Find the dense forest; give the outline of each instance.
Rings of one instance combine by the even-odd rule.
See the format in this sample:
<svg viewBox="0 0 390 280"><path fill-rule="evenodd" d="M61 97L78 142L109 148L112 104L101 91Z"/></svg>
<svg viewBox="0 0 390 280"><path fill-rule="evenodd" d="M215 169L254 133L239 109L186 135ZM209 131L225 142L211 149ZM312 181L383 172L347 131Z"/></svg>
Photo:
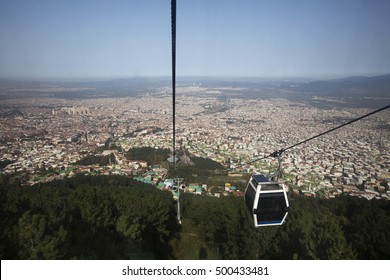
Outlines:
<svg viewBox="0 0 390 280"><path fill-rule="evenodd" d="M173 173L173 168L169 168L170 166L168 158L172 157L171 151L168 149L155 149L151 147L138 147L134 148L131 148L125 153L125 157L130 160L144 160L150 165L160 165L168 169L167 177L177 177L182 178L187 182L201 182L207 184L220 185L224 185L225 182L232 178L227 178L227 170L222 164L211 159L193 156L187 151L183 150L177 151L176 155L178 159L175 175ZM192 164L188 164L183 162L181 158L185 155ZM246 178L244 182L248 182ZM190 156L186 156L188 153Z"/></svg>
<svg viewBox="0 0 390 280"><path fill-rule="evenodd" d="M1 220L0 253L1 259L117 259L142 258L146 255L155 258L169 258L168 242L178 230L175 218L175 213L171 193L159 191L150 185L145 185L123 176L77 176L70 179L40 184L29 187L21 187L4 177L0 178Z"/></svg>
<svg viewBox="0 0 390 280"><path fill-rule="evenodd" d="M201 259L390 259L390 202L381 200L369 200L347 196L329 200L299 196L290 196L290 212L285 224L279 227L267 227L255 229L246 209L243 198L231 197L218 198L188 194L181 195L183 220L180 226L176 221L176 209L170 192L157 190L150 185L146 185L123 176L80 176L27 187L22 187L10 177L0 175L0 190L1 212L0 255L1 259Z"/></svg>
<svg viewBox="0 0 390 280"><path fill-rule="evenodd" d="M125 157L130 160L141 160L145 161L150 165L160 164L162 162L166 162L171 153L169 149L155 149L151 147L138 147L136 148L131 148L125 153Z"/></svg>
<svg viewBox="0 0 390 280"><path fill-rule="evenodd" d="M111 153L111 154L103 156L104 155L88 155L81 159L75 162L74 165L93 165L97 164L100 166L106 166L110 164L110 163L114 163L116 162L114 154Z"/></svg>
<svg viewBox="0 0 390 280"><path fill-rule="evenodd" d="M213 183L213 178L217 178L222 177L219 183L223 186L227 179L227 172L225 167L219 163L210 159L199 157L191 156L187 158L189 158L192 162L193 165L186 165L179 161L175 171L175 176L182 178L187 182L203 182L207 184ZM168 176L173 177L173 168L170 168L169 171Z"/></svg>
<svg viewBox="0 0 390 280"><path fill-rule="evenodd" d="M202 252L211 252L213 258L234 259L390 259L390 205L389 201L375 200L369 201L365 199L346 196L328 200L298 196L290 197L290 212L285 224L279 227L272 227L254 228L245 206L242 200L234 197L219 198L184 195L183 200L183 214L188 228L197 234L204 243L207 250Z"/></svg>

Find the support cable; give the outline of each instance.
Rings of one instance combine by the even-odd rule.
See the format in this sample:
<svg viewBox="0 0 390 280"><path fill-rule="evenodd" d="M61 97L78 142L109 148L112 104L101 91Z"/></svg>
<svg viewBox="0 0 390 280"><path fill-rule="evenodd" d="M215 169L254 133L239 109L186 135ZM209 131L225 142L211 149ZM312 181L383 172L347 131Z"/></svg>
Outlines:
<svg viewBox="0 0 390 280"><path fill-rule="evenodd" d="M172 146L173 158L173 165L174 167L173 176L175 179L176 167L176 146L175 148L176 142L176 131L175 126L176 128L175 120L176 108L176 101L175 103L176 97L175 87L176 85L176 0L171 0L171 37L172 59L172 96L173 128L173 142Z"/></svg>
<svg viewBox="0 0 390 280"><path fill-rule="evenodd" d="M176 149L175 145L176 141L176 131L175 126L176 128L175 120L176 108L175 110L176 104L176 95L175 91L176 87L176 0L171 0L171 30L172 62L172 108L173 116L172 114L173 124L173 145L172 149L173 153L173 167L174 165L173 174L173 187L177 181L177 185L176 187L178 192L177 207L177 219L179 224L181 224L180 200L180 180L177 180L176 175Z"/></svg>

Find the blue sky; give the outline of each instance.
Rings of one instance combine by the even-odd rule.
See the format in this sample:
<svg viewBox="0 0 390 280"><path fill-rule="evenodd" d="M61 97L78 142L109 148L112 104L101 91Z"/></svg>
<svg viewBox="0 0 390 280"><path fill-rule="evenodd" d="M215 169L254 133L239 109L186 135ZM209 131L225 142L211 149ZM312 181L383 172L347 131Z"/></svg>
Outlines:
<svg viewBox="0 0 390 280"><path fill-rule="evenodd" d="M177 0L177 76L279 77L340 77L354 75L372 75L390 73L390 1L368 0L304 0L279 1L273 0ZM170 37L170 0L109 0L105 1L89 0L50 0L0 0L0 78L103 78L140 76L169 76L171 72Z"/></svg>

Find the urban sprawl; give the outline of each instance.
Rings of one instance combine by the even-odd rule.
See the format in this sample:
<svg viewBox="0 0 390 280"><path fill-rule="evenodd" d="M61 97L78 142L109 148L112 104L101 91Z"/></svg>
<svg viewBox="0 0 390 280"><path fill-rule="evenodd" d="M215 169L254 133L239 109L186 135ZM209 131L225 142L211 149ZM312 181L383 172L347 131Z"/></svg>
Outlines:
<svg viewBox="0 0 390 280"><path fill-rule="evenodd" d="M0 160L7 163L0 173L21 175L26 186L80 173L97 174L121 174L131 176L162 188L167 181L167 169L160 166L149 166L143 159L129 160L124 157L124 152L133 147L172 148L172 100L169 89L162 88L138 97L73 99L42 97L4 100L0 108ZM228 167L230 177L257 172L268 174L277 168L277 159L271 157L263 160L253 161L271 153L304 140L369 112L368 108L353 108L323 109L306 104L280 99L265 99L219 98L222 91L235 89L209 88L198 86L189 86L177 88L176 119L176 135L177 149L184 147L190 155L212 159ZM308 196L317 196L332 198L346 193L370 199L389 199L390 165L390 136L389 132L390 114L385 111L340 129L287 151L282 156L283 180L292 192ZM106 166L93 166L77 165L73 164L88 155L104 155L114 153L115 160ZM196 193L207 193L207 189L220 187L221 192L214 195L230 195L232 189L227 181L225 186L205 186L204 182L198 182L199 186L192 184ZM118 150L96 149L106 145L109 138ZM51 170L56 172L46 172L44 176L42 171Z"/></svg>

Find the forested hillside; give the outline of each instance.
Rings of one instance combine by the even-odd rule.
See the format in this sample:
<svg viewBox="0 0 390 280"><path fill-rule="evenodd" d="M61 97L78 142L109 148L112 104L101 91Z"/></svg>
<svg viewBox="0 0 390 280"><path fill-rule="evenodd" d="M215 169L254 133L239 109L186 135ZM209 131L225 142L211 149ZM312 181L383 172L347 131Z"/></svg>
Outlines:
<svg viewBox="0 0 390 280"><path fill-rule="evenodd" d="M160 191L151 186L140 183L123 176L80 176L28 187L20 187L18 183L5 176L0 178L0 200L1 204L0 221L0 259L139 259L146 258L169 259L390 259L390 202L381 200L367 200L348 196L327 200L297 196L290 196L290 212L285 224L280 227L267 227L255 229L247 213L243 198L229 197L219 198L186 194L182 195L182 225L177 225L175 206L170 192Z"/></svg>
<svg viewBox="0 0 390 280"><path fill-rule="evenodd" d="M159 258L170 258L168 243L169 239L178 231L176 223L171 193L159 191L151 186L143 184L121 176L78 176L73 178L29 187L22 187L16 186L2 178L0 191L1 207L1 237L0 253L1 259L122 259L150 257Z"/></svg>
<svg viewBox="0 0 390 280"><path fill-rule="evenodd" d="M190 195L185 195L183 201L184 228L188 227L191 232L196 232L198 238L207 245L202 251L211 254L212 258L235 259L390 259L390 205L389 201L375 200L369 201L365 199L346 196L328 200L298 196L290 197L290 211L285 224L279 227L272 227L254 228L243 201L234 197L230 197L218 199L213 197L202 197Z"/></svg>

